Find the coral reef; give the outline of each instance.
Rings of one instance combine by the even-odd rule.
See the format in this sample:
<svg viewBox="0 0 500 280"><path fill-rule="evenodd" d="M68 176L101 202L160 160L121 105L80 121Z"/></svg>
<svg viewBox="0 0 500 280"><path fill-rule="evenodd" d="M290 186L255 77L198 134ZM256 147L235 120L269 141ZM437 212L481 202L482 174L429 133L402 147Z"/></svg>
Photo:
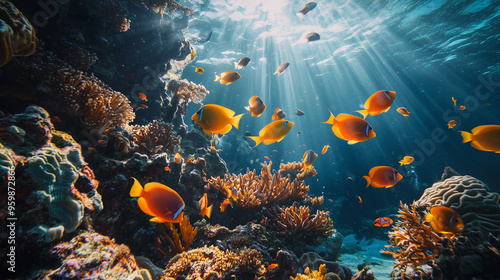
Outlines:
<svg viewBox="0 0 500 280"><path fill-rule="evenodd" d="M198 85L185 79L179 80L172 79L174 80L170 80L166 87L167 90L170 90L173 94L171 101L172 106L176 107L179 106L181 115L186 115L187 105L191 102L200 104L210 92L202 85Z"/></svg>
<svg viewBox="0 0 500 280"><path fill-rule="evenodd" d="M441 205L449 207L460 214L465 225L464 235L472 241L479 243L488 239L490 233L494 235L500 235L500 195L494 192L490 192L487 186L481 181L471 176L454 176L443 181L434 183L431 187L426 189L420 199L416 201L416 204L421 206L428 205L430 206Z"/></svg>
<svg viewBox="0 0 500 280"><path fill-rule="evenodd" d="M128 13L126 9L122 5L119 1L115 0L105 0L100 2L100 11L102 15L106 20L106 21L110 26L112 30L119 32L125 32L129 30L131 20L127 19Z"/></svg>
<svg viewBox="0 0 500 280"><path fill-rule="evenodd" d="M352 276L352 280L374 280L376 279L373 273L368 266L366 266L362 268L362 269L355 273L353 277Z"/></svg>
<svg viewBox="0 0 500 280"><path fill-rule="evenodd" d="M309 202L314 206L319 206L323 204L324 202L324 198L323 196L315 197L314 197L309 196L306 198L308 202Z"/></svg>
<svg viewBox="0 0 500 280"><path fill-rule="evenodd" d="M181 253L187 250L193 242L198 232L198 228L193 226L189 223L189 219L187 215L185 215L181 222L178 223L180 234L175 227L173 223L169 223L157 224L156 226L160 234L161 238L159 238L157 244L157 248L162 254L171 256L177 254ZM161 240L167 240L170 246L170 250L163 248Z"/></svg>
<svg viewBox="0 0 500 280"><path fill-rule="evenodd" d="M98 233L84 232L72 239L71 241L59 244L52 249L51 253L55 255L62 261L62 265L58 268L38 276L36 279L145 279L152 279L147 270L141 270L137 265L134 257L126 245L119 245L109 238Z"/></svg>
<svg viewBox="0 0 500 280"><path fill-rule="evenodd" d="M431 277L431 271L424 269L422 266L437 259L442 246L443 237L433 231L430 225L424 224L422 219L416 209L416 203L412 204L411 209L405 204L401 203L401 208L397 217L399 218L395 223L393 230L389 232L390 241L389 250L383 250L382 253L391 254L396 260L391 276L396 277L412 279L412 277Z"/></svg>
<svg viewBox="0 0 500 280"><path fill-rule="evenodd" d="M269 218L265 217L262 222L263 225L269 228L281 231L288 235L293 235L295 239L299 233L305 236L330 236L335 230L333 226L333 222L326 212L317 210L315 214L311 216L309 207L303 206L298 207L295 201L292 206L288 207L283 206L281 207L277 206L269 210L268 214Z"/></svg>
<svg viewBox="0 0 500 280"><path fill-rule="evenodd" d="M159 121L155 120L147 125L136 125L130 126L131 134L132 139L138 147L138 151L145 154L152 155L167 151L167 150L172 153L176 147L180 146L181 138L175 134L172 130L172 124Z"/></svg>
<svg viewBox="0 0 500 280"><path fill-rule="evenodd" d="M0 0L0 67L6 64L11 60L13 56L29 56L35 52L37 40L34 29L28 20L11 2L4 0Z"/></svg>
<svg viewBox="0 0 500 280"><path fill-rule="evenodd" d="M95 64L98 59L95 53L89 51L85 49L81 46L75 43L67 41L61 40L54 44L53 50L56 55L61 59L65 61L69 64L76 69L81 70L88 70Z"/></svg>
<svg viewBox="0 0 500 280"><path fill-rule="evenodd" d="M209 184L228 197L232 197L236 204L241 207L246 208L265 205L279 202L287 200L291 200L306 197L309 191L309 187L302 181L296 179L292 181L289 175L286 179L278 171L271 175L271 165L268 166L267 163L262 163L261 176L256 176L256 170L251 171L247 168L247 173L243 175L242 174L236 175L227 173L222 180L220 177L209 179Z"/></svg>
<svg viewBox="0 0 500 280"><path fill-rule="evenodd" d="M192 279L220 279L224 279L229 274L237 274L245 272L257 273L261 265L261 254L257 251L253 249L245 249L241 251L232 252L228 250L223 251L213 246L208 247L204 247L191 250L177 255L171 259L167 265L163 279L167 279L168 277L177 278L183 276Z"/></svg>
<svg viewBox="0 0 500 280"><path fill-rule="evenodd" d="M327 272L333 273L339 277L336 279L346 280L350 280L353 276L352 271L347 267L341 265L335 262L323 260L316 252L309 252L302 254L299 260L299 266L306 270L311 269L316 270L321 268L321 266L325 266L324 271L329 271ZM303 279L305 278L300 278ZM327 279L329 278L324 278Z"/></svg>
<svg viewBox="0 0 500 280"><path fill-rule="evenodd" d="M317 175L317 171L315 170L314 166L305 170L302 170L303 166L303 162L290 162L288 163L281 163L279 169L280 173L284 176L286 176L290 175L292 180L296 178L299 180L303 180L307 178L316 176Z"/></svg>
<svg viewBox="0 0 500 280"><path fill-rule="evenodd" d="M309 267L308 267L304 270L304 274L299 274L298 273L296 277L290 277L290 279L299 280L335 280L340 279L339 276L331 272L327 273L325 264L321 264L317 271L316 270L310 271Z"/></svg>
<svg viewBox="0 0 500 280"><path fill-rule="evenodd" d="M68 113L72 115L79 116L85 128L89 130L91 134L99 135L103 134L112 128L128 128L128 124L134 120L135 115L127 97L120 93L114 91L94 76L86 76L83 72L69 68L58 70L58 81L57 92L67 105Z"/></svg>

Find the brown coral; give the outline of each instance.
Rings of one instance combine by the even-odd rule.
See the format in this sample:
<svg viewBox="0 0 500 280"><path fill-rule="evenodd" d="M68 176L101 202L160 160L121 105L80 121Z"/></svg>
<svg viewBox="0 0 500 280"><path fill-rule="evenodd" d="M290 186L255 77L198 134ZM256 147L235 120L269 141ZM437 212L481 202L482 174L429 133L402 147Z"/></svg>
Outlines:
<svg viewBox="0 0 500 280"><path fill-rule="evenodd" d="M314 166L305 170L302 170L303 166L303 162L290 162L288 163L281 163L280 166L280 171L283 176L291 175L292 180L293 179L297 178L299 180L303 180L307 178L316 176L317 175L317 171L315 170Z"/></svg>
<svg viewBox="0 0 500 280"><path fill-rule="evenodd" d="M128 14L126 10L119 1L115 0L104 0L100 2L100 10L102 15L106 20L109 24L112 29L119 32L126 32L130 27L130 21L131 20L127 19Z"/></svg>
<svg viewBox="0 0 500 280"><path fill-rule="evenodd" d="M175 147L180 145L181 137L172 131L172 124L168 123L169 124L165 123L155 120L147 125L135 125L130 127L131 131L131 136L134 141L139 147L139 152L151 155L168 150L168 151L173 152Z"/></svg>
<svg viewBox="0 0 500 280"><path fill-rule="evenodd" d="M291 280L340 280L339 276L333 273L327 273L326 270L326 266L325 264L321 264L318 270L316 270L310 271L309 267L308 267L304 270L304 274L297 274L296 277L290 277Z"/></svg>
<svg viewBox="0 0 500 280"><path fill-rule="evenodd" d="M409 274L410 270L413 275L420 277L425 276L430 276L430 272L423 269L422 265L437 259L443 237L434 232L430 226L423 223L421 218L417 212L415 203L412 204L411 209L400 201L401 207L396 225L389 233L390 243L387 247L395 249L396 250L382 250L382 253L391 254L396 260L392 275L396 277L412 279Z"/></svg>
<svg viewBox="0 0 500 280"><path fill-rule="evenodd" d="M80 117L84 125L92 134L101 135L112 128L128 128L128 124L134 120L135 115L128 99L125 95L115 91L94 76L86 76L83 72L69 68L65 68L58 71L58 80L59 82L57 91L67 104L69 113Z"/></svg>
<svg viewBox="0 0 500 280"><path fill-rule="evenodd" d="M87 70L91 68L95 64L98 59L95 53L89 51L74 43L66 41L58 41L54 47L54 51L58 57L67 62L73 67L79 70Z"/></svg>
<svg viewBox="0 0 500 280"><path fill-rule="evenodd" d="M173 223L160 223L156 225L161 235L162 239L166 240L170 245L170 250L165 249L160 242L156 243L157 248L162 254L167 255L172 255L176 254L181 253L187 250L194 240L197 234L198 227L192 227L189 221L188 216L185 215L181 222L179 223L179 227L180 235Z"/></svg>
<svg viewBox="0 0 500 280"><path fill-rule="evenodd" d="M179 105L181 109L181 114L185 116L186 112L188 103L193 102L199 104L204 100L206 96L209 92L203 85L199 85L195 83L189 81L185 79L181 80L177 80L173 79L167 84L166 89L172 91L173 94L172 103L178 103L174 105Z"/></svg>
<svg viewBox="0 0 500 280"><path fill-rule="evenodd" d="M13 56L29 56L35 52L37 40L34 29L27 19L11 2L4 0L0 0L0 67L6 64L11 60Z"/></svg>
<svg viewBox="0 0 500 280"><path fill-rule="evenodd" d="M487 186L481 181L473 177L467 175L465 176L454 176L443 181L434 183L432 187L426 189L420 199L416 201L416 205L431 205L429 206L441 205L449 207L459 213L465 225L464 235L475 241L487 240L489 233L496 235L500 234L500 195L494 192L490 192Z"/></svg>
<svg viewBox="0 0 500 280"><path fill-rule="evenodd" d="M319 206L323 204L324 202L324 197L322 196L318 197L314 197L308 196L307 199L313 206Z"/></svg>
<svg viewBox="0 0 500 280"><path fill-rule="evenodd" d="M298 205L294 202L292 206L288 207L281 207L277 206L270 209L268 214L270 218L264 218L262 222L265 226L271 228L282 231L290 235L294 235L298 233L305 233L306 235L319 236L330 236L334 231L333 223L327 212L318 210L315 214L311 216L309 207L305 206L296 207Z"/></svg>
<svg viewBox="0 0 500 280"><path fill-rule="evenodd" d="M271 166L266 163L262 163L261 176L256 176L256 170L251 171L247 168L247 173L243 175L242 174L236 175L227 173L223 179L219 177L216 178L212 177L209 181L210 185L217 189L227 197L232 197L236 204L241 207L246 208L270 204L287 200L291 200L306 197L309 191L309 187L302 181L296 179L292 181L289 176L284 178L279 171L275 171L271 176Z"/></svg>
<svg viewBox="0 0 500 280"><path fill-rule="evenodd" d="M254 249L245 249L242 251L232 252L228 250L223 251L214 246L204 247L195 249L177 255L170 260L166 268L164 277L162 279L169 277L177 278L183 276L190 279L219 279L223 279L228 273L232 272L236 273L241 272L257 272L261 264L262 254Z"/></svg>

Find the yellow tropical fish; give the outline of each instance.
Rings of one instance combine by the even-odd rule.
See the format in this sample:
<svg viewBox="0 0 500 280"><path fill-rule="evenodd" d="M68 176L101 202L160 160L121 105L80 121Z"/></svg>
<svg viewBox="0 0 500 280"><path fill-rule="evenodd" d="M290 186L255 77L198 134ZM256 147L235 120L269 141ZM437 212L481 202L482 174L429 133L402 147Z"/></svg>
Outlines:
<svg viewBox="0 0 500 280"><path fill-rule="evenodd" d="M245 107L245 109L251 112L251 116L253 117L255 116L260 117L263 112L266 108L266 106L262 100L262 99L257 96L254 96L250 98L249 103L250 106Z"/></svg>
<svg viewBox="0 0 500 280"><path fill-rule="evenodd" d="M233 82L241 78L241 75L234 71L230 71L226 72L222 72L220 76L216 75L215 76L215 81L220 81L221 84L223 84L229 85Z"/></svg>
<svg viewBox="0 0 500 280"><path fill-rule="evenodd" d="M325 154L330 146L329 145L325 145L322 150L322 154Z"/></svg>
<svg viewBox="0 0 500 280"><path fill-rule="evenodd" d="M372 128L367 121L359 117L347 114L339 114L336 118L330 111L330 118L324 123L331 124L333 133L338 137L343 140L347 140L349 145L351 145L360 142L365 141L376 136L376 134Z"/></svg>
<svg viewBox="0 0 500 280"><path fill-rule="evenodd" d="M450 129L454 127L455 125L456 127L457 121L455 120L450 120L448 123L448 128Z"/></svg>
<svg viewBox="0 0 500 280"><path fill-rule="evenodd" d="M407 117L411 114L410 113L407 109L408 108L402 107L401 107L397 109L397 113L398 112L404 116Z"/></svg>
<svg viewBox="0 0 500 280"><path fill-rule="evenodd" d="M396 92L392 91L384 90L382 91L378 91L371 95L366 101L364 105L364 110L355 111L363 115L363 118L366 118L367 115L373 116L378 115L389 110L395 98Z"/></svg>
<svg viewBox="0 0 500 280"><path fill-rule="evenodd" d="M425 222L430 221L431 226L436 232L444 234L453 234L462 231L465 227L463 222L459 214L452 209L445 206L435 206L430 209L430 212L426 216Z"/></svg>
<svg viewBox="0 0 500 280"><path fill-rule="evenodd" d="M313 162L314 162L318 155L312 150L309 150L305 152L303 156L303 165L302 170L311 169L312 167Z"/></svg>
<svg viewBox="0 0 500 280"><path fill-rule="evenodd" d="M500 153L500 125L483 125L472 129L471 133L461 131L461 135L463 138L463 143L470 142L472 147L479 150Z"/></svg>
<svg viewBox="0 0 500 280"><path fill-rule="evenodd" d="M205 134L209 135L212 133L221 134L225 134L229 132L233 126L238 129L239 122L243 114L237 115L235 117L235 112L229 109L219 105L213 104L206 104L199 109L192 117L192 119L196 124L202 128Z"/></svg>
<svg viewBox="0 0 500 280"><path fill-rule="evenodd" d="M200 67L196 67L195 69L195 73L196 72L200 74L203 74L204 73L204 69Z"/></svg>
<svg viewBox="0 0 500 280"><path fill-rule="evenodd" d="M454 104L455 107L456 105L456 99L453 97L451 97L452 100Z"/></svg>
<svg viewBox="0 0 500 280"><path fill-rule="evenodd" d="M269 123L259 132L259 136L251 136L249 137L257 143L254 147L258 146L262 141L265 146L271 144L275 142L280 142L286 135L294 125L294 123L286 120L280 120Z"/></svg>
<svg viewBox="0 0 500 280"><path fill-rule="evenodd" d="M399 160L400 165L407 165L413 162L414 160L414 158L410 156L405 156L400 162Z"/></svg>

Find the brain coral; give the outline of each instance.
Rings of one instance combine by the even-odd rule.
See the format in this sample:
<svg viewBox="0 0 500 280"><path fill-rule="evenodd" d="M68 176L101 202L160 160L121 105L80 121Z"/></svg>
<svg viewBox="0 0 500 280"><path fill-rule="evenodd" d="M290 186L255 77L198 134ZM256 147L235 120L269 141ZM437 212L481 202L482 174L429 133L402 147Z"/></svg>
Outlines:
<svg viewBox="0 0 500 280"><path fill-rule="evenodd" d="M418 205L443 205L452 208L460 214L465 224L465 236L472 237L474 233L478 233L485 237L490 233L496 235L500 234L500 195L494 192L490 192L487 186L481 181L471 176L454 176L443 181L434 183L432 187L425 189L423 196L415 203ZM474 235L475 238L479 237Z"/></svg>

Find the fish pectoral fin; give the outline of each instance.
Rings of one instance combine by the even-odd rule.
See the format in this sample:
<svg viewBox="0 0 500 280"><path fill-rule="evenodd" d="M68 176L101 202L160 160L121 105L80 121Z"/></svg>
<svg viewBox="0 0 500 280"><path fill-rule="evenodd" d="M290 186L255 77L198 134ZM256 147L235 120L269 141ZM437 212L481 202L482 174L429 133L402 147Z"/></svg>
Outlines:
<svg viewBox="0 0 500 280"><path fill-rule="evenodd" d="M345 137L344 137L340 131L339 127L337 126L332 126L332 132L339 138L343 140L349 140Z"/></svg>
<svg viewBox="0 0 500 280"><path fill-rule="evenodd" d="M211 131L203 129L203 131L206 135L210 136L211 135Z"/></svg>
<svg viewBox="0 0 500 280"><path fill-rule="evenodd" d="M267 139L263 141L264 146L265 145L268 145L273 143L277 141L275 140L271 140Z"/></svg>
<svg viewBox="0 0 500 280"><path fill-rule="evenodd" d="M227 125L222 128L223 129L213 131L213 133L221 134L225 134L229 132L232 128L232 125L231 124L227 124Z"/></svg>
<svg viewBox="0 0 500 280"><path fill-rule="evenodd" d="M471 144L472 147L478 150L486 151L490 151L491 150L487 149L481 145L481 144L476 141L472 141Z"/></svg>
<svg viewBox="0 0 500 280"><path fill-rule="evenodd" d="M226 85L229 85L233 82L227 82Z"/></svg>
<svg viewBox="0 0 500 280"><path fill-rule="evenodd" d="M138 200L138 204L141 210L146 214L150 216L155 216L152 212L147 203L146 199L142 197L141 196Z"/></svg>
<svg viewBox="0 0 500 280"><path fill-rule="evenodd" d="M348 144L351 145L358 143L359 141L352 140L348 140Z"/></svg>
<svg viewBox="0 0 500 280"><path fill-rule="evenodd" d="M152 222L160 223L164 223L168 221L162 219L158 217L155 217L149 220Z"/></svg>

